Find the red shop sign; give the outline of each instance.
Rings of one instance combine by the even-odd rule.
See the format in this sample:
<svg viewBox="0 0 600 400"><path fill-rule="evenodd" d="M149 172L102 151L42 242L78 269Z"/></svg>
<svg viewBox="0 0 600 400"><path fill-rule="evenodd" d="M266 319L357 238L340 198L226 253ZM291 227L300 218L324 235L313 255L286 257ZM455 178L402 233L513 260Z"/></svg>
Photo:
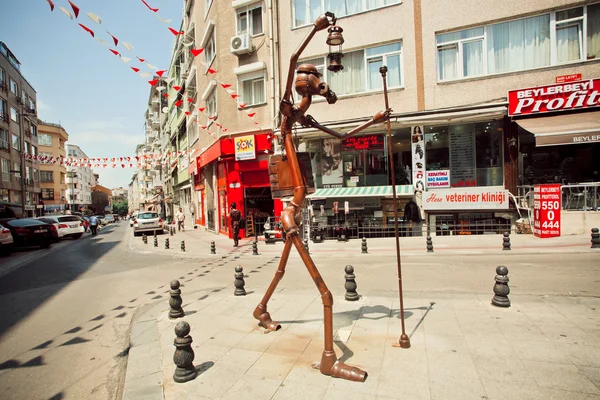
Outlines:
<svg viewBox="0 0 600 400"><path fill-rule="evenodd" d="M532 88L513 90L508 92L509 109L508 116L515 116L526 115L586 108L600 107L600 79L591 79L582 81L563 83Z"/></svg>
<svg viewBox="0 0 600 400"><path fill-rule="evenodd" d="M354 137L350 137L346 139L342 142L342 146L343 150L347 151L360 150L380 150L384 148L384 135L368 135L366 136Z"/></svg>
<svg viewBox="0 0 600 400"><path fill-rule="evenodd" d="M580 73L575 73L577 74L573 74L558 76L556 78L556 83L564 83L578 81L582 80L582 74Z"/></svg>
<svg viewBox="0 0 600 400"><path fill-rule="evenodd" d="M534 236L542 238L556 237L561 235L560 221L561 219L561 184L547 184L545 185L534 185Z"/></svg>

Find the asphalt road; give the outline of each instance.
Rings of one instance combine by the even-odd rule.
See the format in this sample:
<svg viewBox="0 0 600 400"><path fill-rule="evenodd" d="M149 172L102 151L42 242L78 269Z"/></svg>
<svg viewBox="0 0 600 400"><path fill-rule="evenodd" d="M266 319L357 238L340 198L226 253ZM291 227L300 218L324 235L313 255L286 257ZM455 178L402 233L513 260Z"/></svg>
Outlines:
<svg viewBox="0 0 600 400"><path fill-rule="evenodd" d="M126 366L131 320L135 312L146 305L163 302L167 311L168 283L173 279L180 279L184 284L193 280L204 287L226 287L233 292L233 265L242 264L246 275L246 290L263 291L273 277L278 258L252 257L249 246L240 247L233 253L213 256L210 262L178 258L175 252L168 256L135 253L129 246L132 235L129 227L123 223L104 230L99 236L69 242L37 259L27 261L0 279L0 399L120 399ZM451 256L427 260L417 256L403 258L404 289L408 291L432 292L492 293L495 266L502 264L510 266L511 296L520 294L600 296L600 253L577 254L495 255ZM337 296L344 294L344 265L353 263L360 295L397 290L396 265L394 257L368 254L362 257L350 255L346 258L321 259L316 255L315 261L331 291ZM308 273L297 257L292 257L280 287L315 289Z"/></svg>

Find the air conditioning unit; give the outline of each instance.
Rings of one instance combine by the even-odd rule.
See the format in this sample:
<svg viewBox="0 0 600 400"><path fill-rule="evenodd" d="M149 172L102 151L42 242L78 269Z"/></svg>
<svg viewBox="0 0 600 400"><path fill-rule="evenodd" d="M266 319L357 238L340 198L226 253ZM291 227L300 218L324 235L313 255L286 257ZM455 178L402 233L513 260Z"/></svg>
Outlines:
<svg viewBox="0 0 600 400"><path fill-rule="evenodd" d="M251 43L250 35L247 33L238 35L231 38L230 45L230 52L237 55L246 54L252 53L254 49Z"/></svg>

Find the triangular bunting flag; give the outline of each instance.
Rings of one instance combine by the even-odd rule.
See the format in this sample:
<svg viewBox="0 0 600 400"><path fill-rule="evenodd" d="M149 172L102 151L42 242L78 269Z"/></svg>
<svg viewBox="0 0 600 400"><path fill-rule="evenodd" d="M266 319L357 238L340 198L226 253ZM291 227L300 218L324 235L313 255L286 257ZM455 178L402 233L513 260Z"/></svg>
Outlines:
<svg viewBox="0 0 600 400"><path fill-rule="evenodd" d="M75 18L78 18L79 12L80 11L79 7L76 6L72 1L68 0L68 1L72 8L75 15Z"/></svg>
<svg viewBox="0 0 600 400"><path fill-rule="evenodd" d="M192 54L193 54L195 58L196 57L201 54L204 50L204 48L201 48L197 49L192 49L190 50Z"/></svg>
<svg viewBox="0 0 600 400"><path fill-rule="evenodd" d="M50 6L51 12L54 10L54 4L51 0L47 0L47 2L48 2Z"/></svg>
<svg viewBox="0 0 600 400"><path fill-rule="evenodd" d="M119 40L113 35L109 32L107 31L108 34L112 37L116 47L117 45L118 47L118 44Z"/></svg>
<svg viewBox="0 0 600 400"><path fill-rule="evenodd" d="M95 37L94 31L84 25L80 23L79 22L79 26L83 28L86 31L93 37Z"/></svg>

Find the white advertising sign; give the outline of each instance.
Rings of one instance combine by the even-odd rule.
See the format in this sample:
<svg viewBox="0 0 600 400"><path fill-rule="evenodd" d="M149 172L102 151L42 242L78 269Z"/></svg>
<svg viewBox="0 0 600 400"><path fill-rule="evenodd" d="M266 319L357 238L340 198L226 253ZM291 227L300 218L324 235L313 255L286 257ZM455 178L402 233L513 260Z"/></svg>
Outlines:
<svg viewBox="0 0 600 400"><path fill-rule="evenodd" d="M437 171L426 171L426 184L427 188L450 188L450 170L439 170Z"/></svg>
<svg viewBox="0 0 600 400"><path fill-rule="evenodd" d="M412 166L412 183L416 191L425 191L425 146L423 130L423 126L413 126L411 134Z"/></svg>
<svg viewBox="0 0 600 400"><path fill-rule="evenodd" d="M436 210L505 210L509 209L508 191L504 189L497 189L482 187L473 187L475 188L453 189L442 189L423 193L423 209L427 211Z"/></svg>

